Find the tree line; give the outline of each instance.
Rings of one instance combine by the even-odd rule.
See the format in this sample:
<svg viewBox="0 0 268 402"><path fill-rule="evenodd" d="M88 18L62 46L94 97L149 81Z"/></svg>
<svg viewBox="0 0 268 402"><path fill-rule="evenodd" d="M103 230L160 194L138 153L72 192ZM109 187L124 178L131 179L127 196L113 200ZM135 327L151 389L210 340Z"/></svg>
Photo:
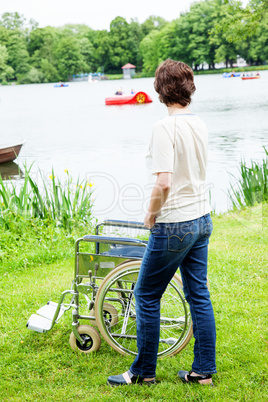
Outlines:
<svg viewBox="0 0 268 402"><path fill-rule="evenodd" d="M94 30L86 25L69 24L59 28L48 26L40 29L37 22L33 20L28 21L18 13L3 13L0 19L0 82L4 83L14 80L23 83L67 81L70 75L89 72L122 73L121 67L129 62L137 66L137 71L152 75L159 63L167 58L184 61L195 69L201 69L205 63L211 69L215 68L216 63L224 62L226 66L232 66L236 61L238 55L244 58L249 65L257 65L266 64L268 59L268 18L267 7L267 0L253 0L245 9L239 0L202 0L192 4L188 12L181 13L180 17L169 22L159 16L150 16L144 23L139 23L137 19L131 19L129 24L124 17L117 16L110 24L110 30Z"/></svg>

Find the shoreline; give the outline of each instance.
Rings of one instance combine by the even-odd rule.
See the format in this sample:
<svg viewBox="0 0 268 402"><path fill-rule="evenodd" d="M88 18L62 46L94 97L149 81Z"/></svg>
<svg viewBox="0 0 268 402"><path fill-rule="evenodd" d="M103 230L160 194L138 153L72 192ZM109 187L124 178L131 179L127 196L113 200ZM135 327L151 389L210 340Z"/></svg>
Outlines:
<svg viewBox="0 0 268 402"><path fill-rule="evenodd" d="M225 68L209 70L202 70L194 71L194 75L214 75L218 74L220 75L224 73L237 72L267 71L268 69L268 65L263 65L259 66L238 67L230 68ZM152 78L154 77L154 73L139 72L139 73L134 74L136 75L131 78L133 79L148 78ZM115 80L119 80L123 79L123 74L106 74L107 80L102 80L105 81ZM30 84L24 84L18 83L15 81L11 81L13 82L8 82L4 84L0 83L0 86L21 85L32 85ZM47 82L45 83L31 83L35 85L38 84L55 84L55 82ZM74 81L67 81L71 83Z"/></svg>

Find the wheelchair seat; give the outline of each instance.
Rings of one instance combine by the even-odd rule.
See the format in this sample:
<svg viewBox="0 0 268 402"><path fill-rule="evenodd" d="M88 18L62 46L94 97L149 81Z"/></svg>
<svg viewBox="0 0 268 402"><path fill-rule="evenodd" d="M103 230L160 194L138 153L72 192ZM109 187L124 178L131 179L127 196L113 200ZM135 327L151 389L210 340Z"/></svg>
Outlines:
<svg viewBox="0 0 268 402"><path fill-rule="evenodd" d="M117 246L111 248L109 251L100 253L101 255L110 256L120 256L129 258L133 258L142 259L145 251L144 247L129 246L119 245L115 245Z"/></svg>

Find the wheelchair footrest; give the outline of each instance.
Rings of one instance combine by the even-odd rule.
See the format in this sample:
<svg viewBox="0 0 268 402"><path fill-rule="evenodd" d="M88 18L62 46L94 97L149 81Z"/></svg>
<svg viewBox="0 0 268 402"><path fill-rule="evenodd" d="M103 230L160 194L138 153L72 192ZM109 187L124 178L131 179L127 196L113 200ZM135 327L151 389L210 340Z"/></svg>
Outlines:
<svg viewBox="0 0 268 402"><path fill-rule="evenodd" d="M58 314L55 320L53 320L56 310L58 306L58 303L53 302L49 301L46 305L40 308L36 313L37 314L32 314L27 323L27 328L34 331L43 333L50 330L54 324L55 321L61 318L62 315L64 314L65 310L63 306L61 306Z"/></svg>

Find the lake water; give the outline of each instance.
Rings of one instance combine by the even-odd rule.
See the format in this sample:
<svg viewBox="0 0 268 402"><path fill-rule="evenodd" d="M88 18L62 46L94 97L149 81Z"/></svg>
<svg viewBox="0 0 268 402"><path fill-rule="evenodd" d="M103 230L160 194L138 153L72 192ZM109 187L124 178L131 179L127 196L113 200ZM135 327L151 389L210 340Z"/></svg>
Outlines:
<svg viewBox="0 0 268 402"><path fill-rule="evenodd" d="M142 220L151 188L145 166L145 156L154 123L167 114L165 106L160 103L153 87L153 78L143 79L112 81L105 81L94 84L83 82L70 83L68 88L54 88L53 84L10 86L0 87L0 143L24 139L26 141L16 162L22 170L25 162L29 165L34 162L32 172L38 182L38 169L48 178L53 167L56 176L64 181L65 169L75 178L87 179L94 184L94 214L99 218ZM263 71L259 80L243 81L239 78L223 79L221 75L212 75L196 76L195 80L197 89L191 108L192 112L199 115L206 123L210 132L207 183L211 191L212 205L216 212L226 211L231 205L227 194L232 174L238 177L238 168L241 158L248 162L252 159L259 160L264 157L263 145L268 147L268 71ZM146 91L153 99L152 104L116 106L105 106L104 98L113 95L120 85L127 94L133 89Z"/></svg>

